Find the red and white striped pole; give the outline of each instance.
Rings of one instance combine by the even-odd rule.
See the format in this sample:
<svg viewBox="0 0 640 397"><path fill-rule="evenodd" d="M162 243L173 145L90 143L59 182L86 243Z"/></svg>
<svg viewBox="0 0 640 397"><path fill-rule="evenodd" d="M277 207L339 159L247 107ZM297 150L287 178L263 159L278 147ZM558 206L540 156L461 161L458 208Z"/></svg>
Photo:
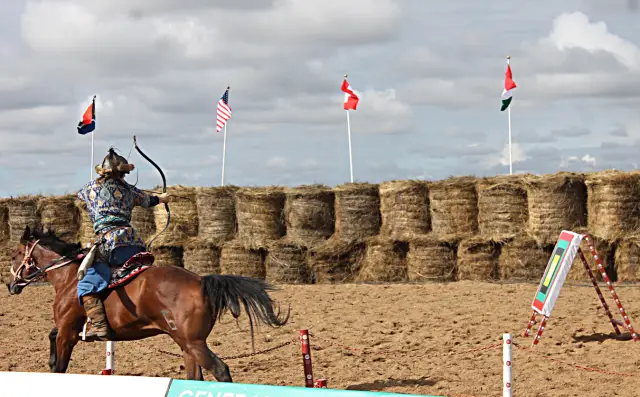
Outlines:
<svg viewBox="0 0 640 397"><path fill-rule="evenodd" d="M115 350L115 342L111 341L106 341L106 365L105 369L100 372L100 375L114 375L114 371L115 357L114 358Z"/></svg>
<svg viewBox="0 0 640 397"><path fill-rule="evenodd" d="M301 347L303 359L304 372L305 378L305 387L312 388L314 387L313 373L312 369L311 352L309 336L308 330L300 330L300 335Z"/></svg>
<svg viewBox="0 0 640 397"><path fill-rule="evenodd" d="M512 397L512 391L513 387L512 378L512 334L503 334L503 397Z"/></svg>

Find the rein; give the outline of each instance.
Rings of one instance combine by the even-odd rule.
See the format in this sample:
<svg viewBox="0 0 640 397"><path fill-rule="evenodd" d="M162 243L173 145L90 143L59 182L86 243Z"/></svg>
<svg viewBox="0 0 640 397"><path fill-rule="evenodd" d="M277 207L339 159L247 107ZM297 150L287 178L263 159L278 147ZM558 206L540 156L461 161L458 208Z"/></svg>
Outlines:
<svg viewBox="0 0 640 397"><path fill-rule="evenodd" d="M38 245L40 240L36 240L31 247L25 250L25 256L20 266L15 270L11 266L10 271L14 278L14 283L21 287L25 287L38 279L42 276L49 272L68 265L77 260L81 259L84 255L81 250L77 251L80 253L74 258L70 258L66 256L62 256L52 261L43 267L40 268L36 266L34 258L32 257L33 251ZM36 270L25 277L20 276L23 271L32 269L35 268Z"/></svg>

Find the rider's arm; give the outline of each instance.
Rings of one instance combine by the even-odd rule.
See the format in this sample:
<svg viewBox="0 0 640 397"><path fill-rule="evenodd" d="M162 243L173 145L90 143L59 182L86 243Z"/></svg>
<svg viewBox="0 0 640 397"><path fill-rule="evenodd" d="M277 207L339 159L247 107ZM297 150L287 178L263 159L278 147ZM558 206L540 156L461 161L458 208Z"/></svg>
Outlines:
<svg viewBox="0 0 640 397"><path fill-rule="evenodd" d="M147 193L137 188L138 187L131 186L131 190L134 196L134 207L135 205L147 208L154 207L160 203L159 197L151 194L147 194Z"/></svg>

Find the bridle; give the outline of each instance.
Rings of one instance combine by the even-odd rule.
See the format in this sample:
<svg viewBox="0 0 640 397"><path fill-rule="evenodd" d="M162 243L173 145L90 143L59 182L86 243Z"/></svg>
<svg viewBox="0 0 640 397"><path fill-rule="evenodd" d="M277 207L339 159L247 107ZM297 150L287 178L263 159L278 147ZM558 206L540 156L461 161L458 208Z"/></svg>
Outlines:
<svg viewBox="0 0 640 397"><path fill-rule="evenodd" d="M48 272L52 271L70 264L75 261L84 257L83 253L78 254L75 258L69 258L65 256L62 256L52 261L42 268L37 267L35 260L32 255L34 250L38 245L40 240L36 240L33 244L27 243L25 246L25 255L19 267L15 271L11 265L10 271L14 279L13 281L16 286L24 287L37 280L44 278ZM20 275L26 270L28 275L24 277Z"/></svg>

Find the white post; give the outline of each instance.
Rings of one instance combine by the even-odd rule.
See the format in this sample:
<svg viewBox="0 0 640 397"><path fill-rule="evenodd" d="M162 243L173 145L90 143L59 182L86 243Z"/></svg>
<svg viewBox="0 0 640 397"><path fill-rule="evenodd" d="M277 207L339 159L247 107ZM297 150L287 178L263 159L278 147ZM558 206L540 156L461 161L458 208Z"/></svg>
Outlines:
<svg viewBox="0 0 640 397"><path fill-rule="evenodd" d="M348 136L349 153L350 173L350 178L352 184L354 182L353 175L352 153L351 139L350 122L349 114L349 110L346 110L347 116Z"/></svg>
<svg viewBox="0 0 640 397"><path fill-rule="evenodd" d="M225 168L226 148L227 128L227 124L226 122L224 128L223 147L222 170L221 185L222 186L224 186L224 178Z"/></svg>
<svg viewBox="0 0 640 397"><path fill-rule="evenodd" d="M512 397L512 391L513 387L512 378L512 334L503 334L503 397Z"/></svg>
<svg viewBox="0 0 640 397"><path fill-rule="evenodd" d="M113 375L114 373L114 365L115 359L114 361L115 349L115 342L111 341L107 341L106 344L106 368L105 368L109 374Z"/></svg>
<svg viewBox="0 0 640 397"><path fill-rule="evenodd" d="M94 138L95 130L91 132L91 157L90 172L90 176L89 180L91 180L93 179L94 167Z"/></svg>
<svg viewBox="0 0 640 397"><path fill-rule="evenodd" d="M512 149L511 128L511 104L508 109L508 128L509 150L509 173L511 176L513 171L512 168ZM508 56L507 59L507 64L510 65L510 56Z"/></svg>

